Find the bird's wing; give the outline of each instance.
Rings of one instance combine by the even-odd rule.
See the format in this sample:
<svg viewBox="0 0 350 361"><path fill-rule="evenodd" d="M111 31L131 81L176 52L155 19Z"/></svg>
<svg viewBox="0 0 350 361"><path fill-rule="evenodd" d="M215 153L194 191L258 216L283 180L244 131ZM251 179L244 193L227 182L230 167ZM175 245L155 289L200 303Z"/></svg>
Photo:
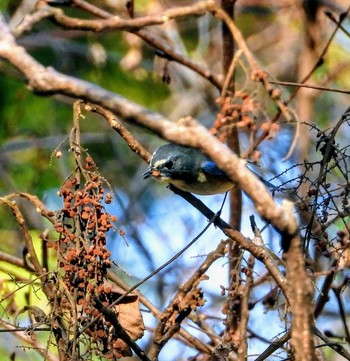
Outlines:
<svg viewBox="0 0 350 361"><path fill-rule="evenodd" d="M214 177L221 178L223 177L227 178L224 172L220 169L218 167L215 162L208 160L201 164L201 169L207 174Z"/></svg>
<svg viewBox="0 0 350 361"><path fill-rule="evenodd" d="M202 169L204 173L208 174L210 176L218 178L227 178L226 174L219 168L218 167L215 162L209 160L202 163L201 168ZM254 171L250 169L267 187L273 190L277 189L277 187L265 179Z"/></svg>

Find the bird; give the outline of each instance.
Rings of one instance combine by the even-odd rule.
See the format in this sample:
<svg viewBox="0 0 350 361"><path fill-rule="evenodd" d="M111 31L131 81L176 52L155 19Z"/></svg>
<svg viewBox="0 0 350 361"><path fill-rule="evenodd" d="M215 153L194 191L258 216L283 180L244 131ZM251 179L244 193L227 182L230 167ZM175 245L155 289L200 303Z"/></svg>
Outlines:
<svg viewBox="0 0 350 361"><path fill-rule="evenodd" d="M162 146L155 150L150 161L148 170L143 175L144 179L152 177L159 181L169 183L184 191L200 195L213 195L227 192L233 188L234 184L218 166L209 158L197 149L173 143L169 143Z"/></svg>

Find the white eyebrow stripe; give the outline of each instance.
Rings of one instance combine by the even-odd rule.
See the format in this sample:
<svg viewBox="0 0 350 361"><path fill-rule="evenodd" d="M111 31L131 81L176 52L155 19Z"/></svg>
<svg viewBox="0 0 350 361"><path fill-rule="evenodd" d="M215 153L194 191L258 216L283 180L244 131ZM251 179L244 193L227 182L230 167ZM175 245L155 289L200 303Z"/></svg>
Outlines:
<svg viewBox="0 0 350 361"><path fill-rule="evenodd" d="M161 166L168 161L166 160L168 159L163 159L156 161L154 164L154 168L157 168Z"/></svg>

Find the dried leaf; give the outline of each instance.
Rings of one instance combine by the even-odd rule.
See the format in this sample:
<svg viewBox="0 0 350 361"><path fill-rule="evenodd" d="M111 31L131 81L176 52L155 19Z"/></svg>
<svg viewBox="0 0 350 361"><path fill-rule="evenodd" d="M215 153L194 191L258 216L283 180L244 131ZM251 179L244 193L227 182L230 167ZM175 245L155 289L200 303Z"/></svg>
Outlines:
<svg viewBox="0 0 350 361"><path fill-rule="evenodd" d="M118 320L122 326L131 338L134 341L142 337L144 333L145 327L143 321L142 315L140 311L138 298L134 300L129 302L130 303L116 305L115 310L118 316L117 315Z"/></svg>
<svg viewBox="0 0 350 361"><path fill-rule="evenodd" d="M140 310L138 296L134 294L128 294L118 305L114 306L115 313L117 314L117 318L120 324L125 330L131 338L134 341L141 338L143 336L145 328L143 321L142 315ZM119 287L115 285L111 285L105 281L104 285L104 289L111 293L111 298L115 300L125 293L125 291Z"/></svg>

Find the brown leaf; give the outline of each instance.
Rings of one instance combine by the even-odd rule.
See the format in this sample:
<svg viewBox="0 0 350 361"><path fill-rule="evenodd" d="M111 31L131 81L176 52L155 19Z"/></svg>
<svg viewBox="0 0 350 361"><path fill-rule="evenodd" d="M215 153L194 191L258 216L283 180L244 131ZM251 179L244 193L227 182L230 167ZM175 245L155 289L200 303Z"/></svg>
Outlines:
<svg viewBox="0 0 350 361"><path fill-rule="evenodd" d="M114 308L118 316L117 315L118 320L122 326L131 338L134 341L142 337L144 333L145 327L143 321L142 315L140 311L138 298L134 300L129 302L130 303L116 305Z"/></svg>
<svg viewBox="0 0 350 361"><path fill-rule="evenodd" d="M144 333L145 327L143 321L142 315L140 310L138 296L134 294L128 294L118 305L114 306L115 313L120 324L125 330L131 338L134 341L142 337ZM112 298L115 300L125 293L125 291L119 287L115 285L111 285L107 282L104 283L104 288L107 292L112 294Z"/></svg>

